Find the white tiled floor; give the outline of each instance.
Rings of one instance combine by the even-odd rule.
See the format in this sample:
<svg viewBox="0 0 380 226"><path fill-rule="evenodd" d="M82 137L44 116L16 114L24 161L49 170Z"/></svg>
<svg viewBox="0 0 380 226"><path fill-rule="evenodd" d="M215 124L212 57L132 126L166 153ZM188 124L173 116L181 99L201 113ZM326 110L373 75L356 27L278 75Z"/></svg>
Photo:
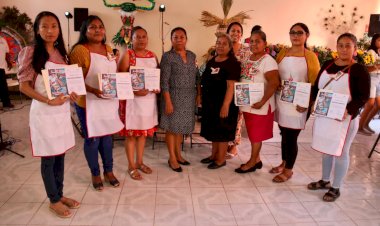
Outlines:
<svg viewBox="0 0 380 226"><path fill-rule="evenodd" d="M153 168L153 175L143 175L143 181L134 181L127 174L127 164L122 141L116 141L114 149L114 170L122 186L118 188L106 187L103 192L95 192L90 184L90 174L82 150L83 141L77 136L77 147L66 154L65 167L65 181L64 194L81 201L82 205L70 219L59 219L48 210L48 202L40 174L40 159L31 157L29 140L28 121L29 105L20 110L0 113L3 130L8 130L7 135L22 140L13 146L14 150L26 155L25 160L9 152L0 153L0 225L75 225L166 226L176 225L185 226L197 225L201 226L220 225L353 225L380 225L380 155L375 153L370 160L367 156L376 136L366 137L358 134L351 149L351 163L348 175L341 190L342 196L334 203L322 202L323 191L307 191L306 184L321 177L321 159L320 154L310 149L312 119L308 122L307 129L301 133L299 140L299 155L296 163L294 177L283 185L271 182L273 175L268 173L269 169L280 162L281 157L278 131L275 127L275 137L263 145L262 156L264 167L256 172L243 175L236 174L232 171L249 158L250 148L249 142L245 137L239 148L239 156L228 161L228 166L212 171L198 161L210 154L210 145L196 145L191 149L187 138L184 155L192 164L184 167L184 173L175 173L167 167L168 154L165 145L161 143L153 150L149 139L146 146L145 163ZM374 120L371 125L380 133L380 120Z"/></svg>

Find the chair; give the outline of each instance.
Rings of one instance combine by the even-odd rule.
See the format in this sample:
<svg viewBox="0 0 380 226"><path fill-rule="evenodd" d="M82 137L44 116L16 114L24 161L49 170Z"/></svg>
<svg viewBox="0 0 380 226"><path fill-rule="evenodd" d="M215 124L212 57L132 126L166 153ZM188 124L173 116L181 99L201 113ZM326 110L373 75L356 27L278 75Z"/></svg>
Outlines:
<svg viewBox="0 0 380 226"><path fill-rule="evenodd" d="M372 158L371 157L374 151L375 152L376 152L380 154L380 152L376 150L375 149L380 139L380 134L379 134L374 144L373 145L373 146L368 156L368 158Z"/></svg>

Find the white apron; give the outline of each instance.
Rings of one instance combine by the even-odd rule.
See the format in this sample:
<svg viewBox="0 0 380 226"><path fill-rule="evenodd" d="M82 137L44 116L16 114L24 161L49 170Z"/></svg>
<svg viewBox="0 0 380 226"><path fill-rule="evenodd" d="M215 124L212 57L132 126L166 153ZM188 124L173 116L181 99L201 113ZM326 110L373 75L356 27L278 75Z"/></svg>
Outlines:
<svg viewBox="0 0 380 226"><path fill-rule="evenodd" d="M68 101L59 106L50 106L45 103L33 99L30 110L29 121L32 150L33 156L38 157L56 156L64 153L75 145L75 138L71 120L70 102ZM34 87L35 91L47 98L47 94L42 77L39 73L35 81ZM45 65L46 70L47 69L59 67L59 65L48 61Z"/></svg>
<svg viewBox="0 0 380 226"><path fill-rule="evenodd" d="M296 110L296 106L291 103L287 103L280 100L280 92L276 92L276 106L275 121L282 127L293 129L304 129L305 127L307 115L307 111L302 113L301 113ZM308 68L307 63L305 57L284 57L279 66L279 73L282 80L289 80L297 82L308 82L308 74L307 76Z"/></svg>
<svg viewBox="0 0 380 226"><path fill-rule="evenodd" d="M345 120L341 121L336 120L325 117L317 116L316 115L313 127L312 142L311 147L316 150L329 155L340 156L344 147L346 139L352 116L348 115ZM343 75L338 81L333 80L325 89L331 90L334 92L349 95L349 102L351 99L351 95L349 85L349 72ZM330 75L329 75L326 70L321 74L318 85L318 88L321 89L325 86L330 79Z"/></svg>
<svg viewBox="0 0 380 226"><path fill-rule="evenodd" d="M128 100L126 102L125 122L125 126L127 130L147 130L152 128L158 125L158 119L156 99L156 94L150 92L145 96L137 96L135 95L134 99ZM136 66L150 68L157 68L157 62L155 57L148 58L144 58L136 57Z"/></svg>
<svg viewBox="0 0 380 226"><path fill-rule="evenodd" d="M88 134L89 138L95 137L99 137L116 133L120 131L123 127L123 124L120 119L118 113L119 104L119 100L115 99L102 99L97 97L93 94L88 92L86 96L86 122ZM98 73L116 73L116 60L109 61L107 57L99 54L94 53L90 53L91 61L90 67L87 75L85 81L86 84L92 87L99 89L98 77Z"/></svg>

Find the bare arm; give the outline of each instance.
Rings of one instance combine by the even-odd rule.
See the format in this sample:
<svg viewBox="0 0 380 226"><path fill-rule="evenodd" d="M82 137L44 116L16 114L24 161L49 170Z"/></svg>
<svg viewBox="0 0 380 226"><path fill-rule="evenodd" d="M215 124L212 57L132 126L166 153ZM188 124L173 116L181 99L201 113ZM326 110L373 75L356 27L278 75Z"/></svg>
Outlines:
<svg viewBox="0 0 380 226"><path fill-rule="evenodd" d="M227 88L225 96L222 107L220 111L220 116L221 118L225 118L228 117L229 112L229 108L233 98L234 92L234 85L236 81L234 80L227 80Z"/></svg>
<svg viewBox="0 0 380 226"><path fill-rule="evenodd" d="M62 94L56 98L50 100L46 97L43 96L37 92L32 88L30 80L25 82L21 82L20 85L20 91L29 97L52 106L62 105L68 98L64 96Z"/></svg>
<svg viewBox="0 0 380 226"><path fill-rule="evenodd" d="M262 99L258 102L252 105L252 108L256 109L260 109L269 99L276 91L280 84L278 70L271 70L273 71L269 71L264 74L265 78L267 81L268 82L266 86L264 91L264 95Z"/></svg>

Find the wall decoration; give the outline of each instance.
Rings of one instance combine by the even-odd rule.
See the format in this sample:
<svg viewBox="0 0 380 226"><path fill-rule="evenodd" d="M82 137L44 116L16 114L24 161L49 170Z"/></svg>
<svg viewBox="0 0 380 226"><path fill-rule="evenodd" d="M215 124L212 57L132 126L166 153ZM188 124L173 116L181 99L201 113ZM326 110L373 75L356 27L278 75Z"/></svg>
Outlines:
<svg viewBox="0 0 380 226"><path fill-rule="evenodd" d="M325 29L332 34L341 34L347 32L352 32L355 28L359 21L364 19L364 16L360 15L359 16L358 7L354 7L351 11L344 5L346 4L335 5L337 4L332 4L326 13L328 14L323 18L323 19L322 23Z"/></svg>
<svg viewBox="0 0 380 226"><path fill-rule="evenodd" d="M131 33L133 26L133 25L135 18L136 11L150 11L154 9L155 5L155 1L153 0L147 0L148 2L148 6L141 6L130 2L126 2L119 4L111 4L106 1L108 0L103 0L104 4L106 7L115 8L120 8L120 12L121 18L123 24L118 33L113 37L112 42L116 45L121 45L119 46L128 45L130 42L131 37Z"/></svg>
<svg viewBox="0 0 380 226"><path fill-rule="evenodd" d="M223 9L224 17L225 18L221 18L207 11L202 11L200 20L206 28L207 27L213 26L217 25L217 29L216 33L221 32L226 32L228 25L233 22L238 22L242 24L243 24L245 19L251 19L247 12L251 11L253 10L239 12L239 13L229 18L227 17L231 7L233 3L233 0L221 0L221 4Z"/></svg>

